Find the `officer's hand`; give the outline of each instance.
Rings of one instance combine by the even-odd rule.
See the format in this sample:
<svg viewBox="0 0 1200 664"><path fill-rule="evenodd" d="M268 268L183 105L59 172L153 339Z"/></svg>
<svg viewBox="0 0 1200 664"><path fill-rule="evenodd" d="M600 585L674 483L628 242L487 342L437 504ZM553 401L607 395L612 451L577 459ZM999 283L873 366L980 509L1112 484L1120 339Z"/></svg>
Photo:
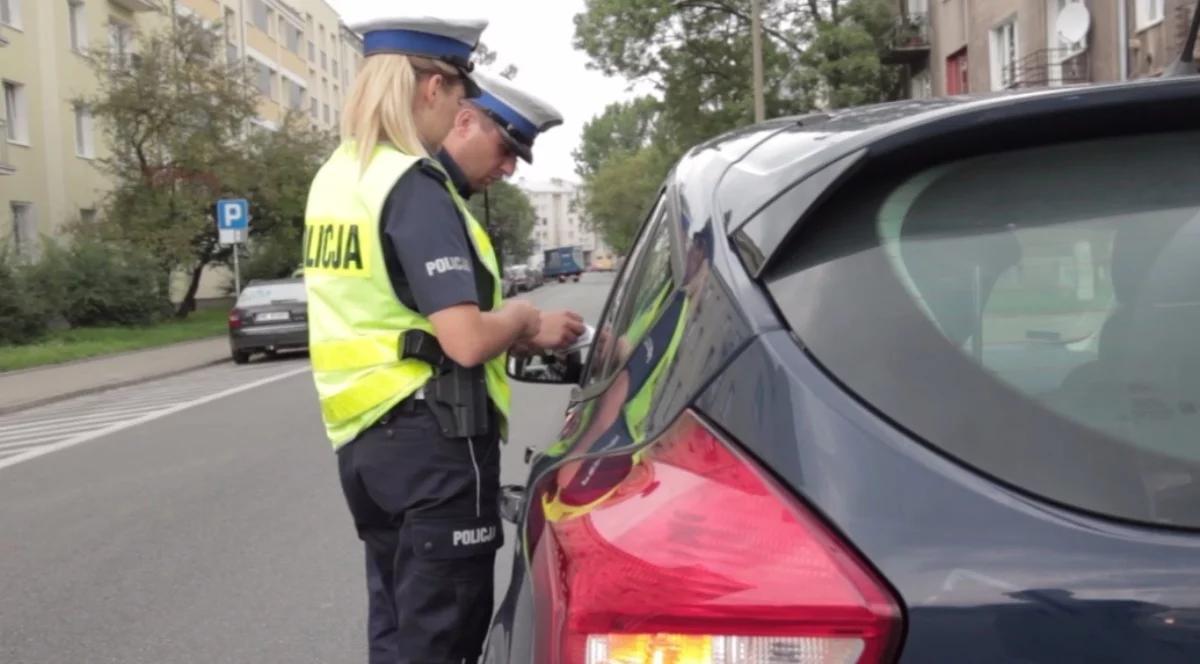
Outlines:
<svg viewBox="0 0 1200 664"><path fill-rule="evenodd" d="M508 315L513 316L521 327L522 331L521 339L531 339L537 336L541 328L541 312L527 300L519 299L505 300L501 309Z"/></svg>
<svg viewBox="0 0 1200 664"><path fill-rule="evenodd" d="M541 328L539 334L530 341L535 346L543 350L560 350L571 347L585 331L586 327L581 316L574 312L566 310L546 312L541 313Z"/></svg>

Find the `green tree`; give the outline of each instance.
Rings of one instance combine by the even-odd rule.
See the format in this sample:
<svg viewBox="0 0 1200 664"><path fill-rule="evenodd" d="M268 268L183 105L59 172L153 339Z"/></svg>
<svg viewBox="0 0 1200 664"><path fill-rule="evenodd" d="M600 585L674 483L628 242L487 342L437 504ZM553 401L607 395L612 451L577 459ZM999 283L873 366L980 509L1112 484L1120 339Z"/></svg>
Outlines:
<svg viewBox="0 0 1200 664"><path fill-rule="evenodd" d="M534 209L527 196L516 186L504 181L498 181L489 187L487 193L488 210L485 210L485 196L481 194L473 197L467 205L475 218L485 225L503 265L523 262L532 253L533 247L532 235L535 218Z"/></svg>
<svg viewBox="0 0 1200 664"><path fill-rule="evenodd" d="M634 152L651 144L656 138L655 133L662 104L652 96L645 96L626 102L619 102L608 105L602 114L595 117L584 125L580 146L573 154L576 161L576 173L585 179L598 171L610 155L619 152Z"/></svg>
<svg viewBox="0 0 1200 664"><path fill-rule="evenodd" d="M589 55L593 69L651 85L656 95L610 106L585 126L580 148L574 153L577 171L584 179L586 214L593 226L616 251L625 251L652 196L675 159L691 146L752 121L750 0L586 0L585 11L575 17L575 45ZM897 72L881 62L896 11L890 0L762 0L763 23L764 95L768 117L799 113L818 107L836 107L881 101L895 97L899 80Z"/></svg>
<svg viewBox="0 0 1200 664"><path fill-rule="evenodd" d="M187 274L187 286L175 313L181 317L193 310L201 276L208 267L231 263L232 249L219 243L214 220L215 202L222 197L245 197L251 201L251 253L271 256L274 263L298 265L305 202L312 177L332 145L332 136L312 129L297 115L289 115L276 133L254 125L259 98L243 63L227 63L219 31L183 17L167 28L140 36L136 58L98 50L90 59L100 82L99 92L86 102L100 120L112 152L101 164L117 183L108 199L102 224L78 229L107 241L127 244L152 257L164 275Z"/></svg>
<svg viewBox="0 0 1200 664"><path fill-rule="evenodd" d="M583 186L583 200L589 223L612 249L621 255L628 251L655 195L674 161L674 157L657 146L651 145L635 151L623 151L611 155L595 173L585 179Z"/></svg>
<svg viewBox="0 0 1200 664"><path fill-rule="evenodd" d="M243 137L255 113L256 99L243 66L226 63L219 34L196 21L184 19L167 28L140 37L136 57L105 51L94 52L91 61L100 83L98 95L86 100L104 129L112 151L100 165L115 178L115 187L107 202L105 221L92 229L107 241L122 241L153 257L165 275L185 271L190 275L188 287L176 313L183 317L192 310L202 271L229 254L219 244L212 216L215 201L223 195L241 192L235 175L246 170Z"/></svg>
<svg viewBox="0 0 1200 664"><path fill-rule="evenodd" d="M289 113L277 131L259 131L252 134L245 143L246 159L241 162L245 171L236 174L235 181L243 183L243 195L250 201L253 235L245 250L247 260L242 263L243 280L289 277L302 263L302 241L308 192L313 178L335 145L336 137L329 132L315 128L299 113Z"/></svg>

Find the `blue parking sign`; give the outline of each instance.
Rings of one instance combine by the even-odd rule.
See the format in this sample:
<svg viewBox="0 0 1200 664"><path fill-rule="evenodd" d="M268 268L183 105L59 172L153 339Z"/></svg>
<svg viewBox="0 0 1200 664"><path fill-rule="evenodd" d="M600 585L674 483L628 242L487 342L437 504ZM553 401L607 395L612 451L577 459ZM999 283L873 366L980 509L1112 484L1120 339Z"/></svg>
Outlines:
<svg viewBox="0 0 1200 664"><path fill-rule="evenodd" d="M244 199L222 199L217 202L217 217L219 230L228 231L244 231L248 229L249 217L249 208L248 201Z"/></svg>

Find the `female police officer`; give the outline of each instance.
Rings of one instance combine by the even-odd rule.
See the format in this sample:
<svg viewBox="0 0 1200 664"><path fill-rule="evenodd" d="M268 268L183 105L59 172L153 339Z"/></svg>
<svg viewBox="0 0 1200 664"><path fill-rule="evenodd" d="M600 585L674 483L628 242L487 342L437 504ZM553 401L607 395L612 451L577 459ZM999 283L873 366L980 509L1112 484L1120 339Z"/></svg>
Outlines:
<svg viewBox="0 0 1200 664"><path fill-rule="evenodd" d="M431 158L450 129L461 100L479 91L469 76L469 59L486 21L411 18L375 21L355 27L364 34L364 62L344 113L344 141L314 179L306 212L305 279L309 297L310 351L323 420L337 454L343 489L366 553L371 662L460 662L477 658L491 613L493 557L501 535L496 510L500 437L510 402L503 366L506 349L514 345L546 345L538 311L526 302L501 303L495 256L485 230L470 216L443 169Z"/></svg>

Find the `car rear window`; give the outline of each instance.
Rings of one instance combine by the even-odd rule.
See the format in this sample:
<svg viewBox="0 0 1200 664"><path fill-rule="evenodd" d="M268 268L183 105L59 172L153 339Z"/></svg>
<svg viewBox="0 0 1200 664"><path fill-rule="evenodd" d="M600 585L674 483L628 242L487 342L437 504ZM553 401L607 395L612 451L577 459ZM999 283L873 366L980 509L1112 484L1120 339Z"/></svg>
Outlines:
<svg viewBox="0 0 1200 664"><path fill-rule="evenodd" d="M248 307L287 303L306 302L306 293L302 281L271 284L264 284L249 286L242 292L237 301L237 307Z"/></svg>
<svg viewBox="0 0 1200 664"><path fill-rule="evenodd" d="M1200 132L1124 137L1042 147L976 157L909 174L878 177L834 198L795 239L790 257L769 275L771 292L813 357L865 401L928 443L1011 485L1077 508L1140 522L1200 528L1200 179Z"/></svg>

